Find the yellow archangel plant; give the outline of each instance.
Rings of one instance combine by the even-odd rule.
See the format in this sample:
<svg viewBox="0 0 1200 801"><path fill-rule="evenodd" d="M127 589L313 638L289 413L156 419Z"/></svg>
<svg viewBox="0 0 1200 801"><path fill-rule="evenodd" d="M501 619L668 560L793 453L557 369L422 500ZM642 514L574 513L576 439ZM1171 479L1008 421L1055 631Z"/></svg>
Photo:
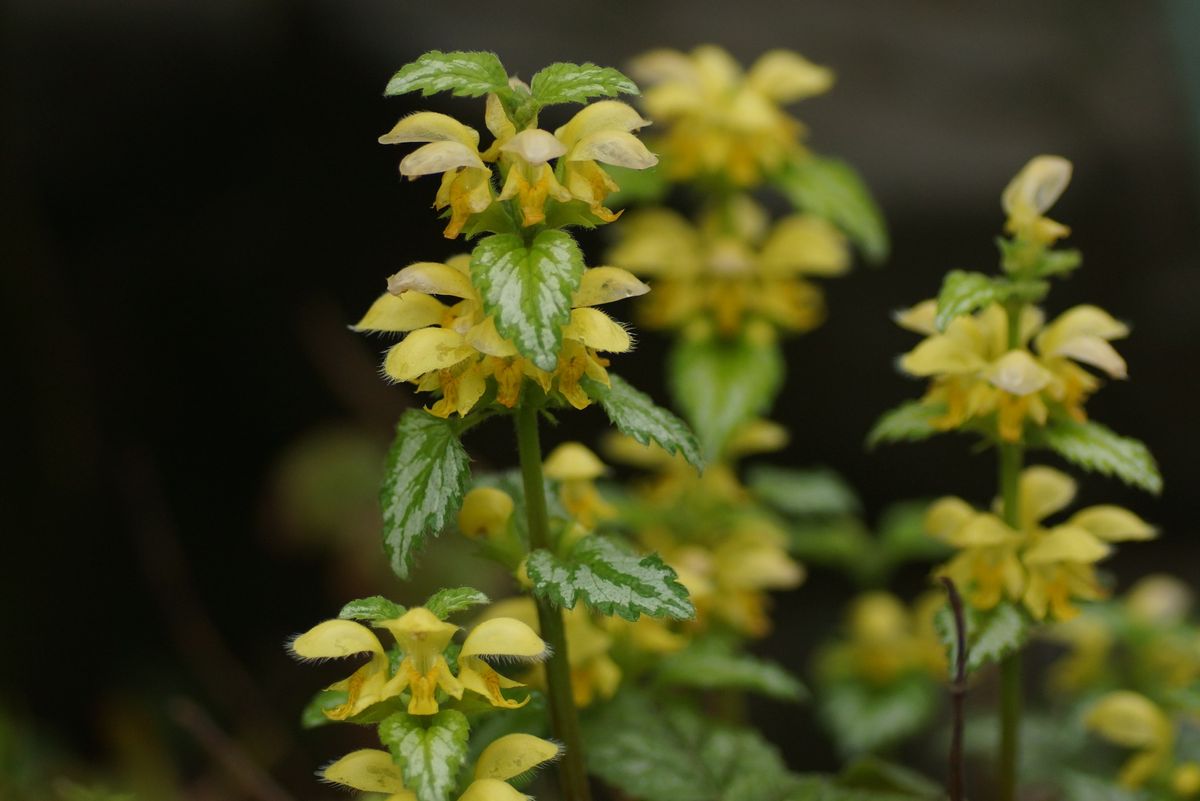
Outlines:
<svg viewBox="0 0 1200 801"><path fill-rule="evenodd" d="M1126 378L1126 363L1110 343L1129 334L1128 327L1097 306L1073 306L1046 326L1039 305L1049 292L1051 278L1071 273L1082 262L1078 252L1054 247L1070 230L1046 215L1070 182L1072 163L1058 156L1037 156L1014 177L1001 196L1009 237L1001 240L1001 275L956 271L947 274L937 299L923 302L897 316L898 323L927 337L898 363L902 372L931 381L924 397L884 414L867 439L871 443L922 439L940 431L966 431L981 436L998 454L998 497L994 512L979 512L959 498L946 498L929 508L926 530L958 551L938 572L952 579L967 600L968 643L988 641L987 649L969 664L974 669L990 659L1001 661L1000 798L1009 801L1016 795L1016 761L1020 703L1019 652L1034 623L1047 619L1066 620L1078 614L1075 600L1093 601L1107 596L1094 564L1111 554L1115 542L1152 538L1156 531L1134 513L1111 505L1090 506L1059 523L1045 521L1072 502L1076 483L1062 472L1044 467L1022 468L1028 449L1046 448L1076 466L1116 477L1154 493L1162 481L1146 446L1088 419L1083 404L1101 383L1088 366L1115 378Z"/></svg>
<svg viewBox="0 0 1200 801"><path fill-rule="evenodd" d="M394 74L384 94L448 92L457 97L484 98L483 121L492 139L482 148L479 130L439 111L418 111L402 118L380 141L389 145L416 145L399 163L403 177L442 176L432 205L446 218L445 237L475 239L467 252L441 261L414 261L390 277L387 288L354 329L403 336L384 356L383 374L433 397L427 409L411 409L400 418L381 489L385 549L395 574L407 579L423 542L455 522L491 558L509 571L527 596L521 618L493 614L472 627L460 644L448 616L488 600L472 588L445 589L411 610L381 597L363 599L293 640L291 650L305 660L364 655L367 662L317 696L305 720L374 723L388 751L360 750L329 766L323 776L345 786L414 801L449 801L455 791L469 801L496 801L524 797L506 782L559 755L563 799L587 801L589 794L576 706L596 695L611 695L620 674L603 662L608 643L602 627L590 647L581 634L568 651L567 631L607 616L686 619L695 614L685 589L659 557L586 529L604 511L576 454L551 459L550 472L560 480L571 512L549 505L538 429L540 416L598 403L621 431L702 465L699 447L687 426L608 370L607 354L630 351L632 336L595 306L646 293L648 286L622 268L588 267L568 227L594 227L618 218L605 202L620 187L608 169L643 170L658 162L635 133L649 123L633 107L612 98L639 91L620 71L591 64L555 63L535 73L528 84L511 77L492 53L430 51ZM531 695L511 693L524 685L495 669L495 659L545 663L535 691L547 697L548 727L562 747L525 734L473 742L476 721L489 715L512 715ZM473 483L462 435L496 416L512 418L521 466L509 492ZM538 126L541 110L561 103L584 106L553 131ZM457 785L469 750L484 747L471 782ZM372 629L386 629L395 643L386 647Z"/></svg>

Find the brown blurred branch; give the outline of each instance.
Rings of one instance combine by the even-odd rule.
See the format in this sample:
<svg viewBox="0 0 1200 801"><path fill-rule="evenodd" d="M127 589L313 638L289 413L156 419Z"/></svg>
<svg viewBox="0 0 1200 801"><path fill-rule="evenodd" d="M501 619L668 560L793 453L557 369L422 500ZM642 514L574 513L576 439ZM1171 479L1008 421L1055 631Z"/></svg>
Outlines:
<svg viewBox="0 0 1200 801"><path fill-rule="evenodd" d="M200 706L187 698L175 698L169 704L169 710L173 719L184 729L189 732L214 761L223 768L230 777L247 795L260 801L296 801L293 797L281 787L261 768L227 735L223 732Z"/></svg>
<svg viewBox="0 0 1200 801"><path fill-rule="evenodd" d="M946 576L940 579L946 590L953 615L957 647L953 678L950 685L952 704L952 733L949 760L948 783L947 789L950 801L964 801L964 766L963 743L965 717L964 712L966 688L967 643L964 609L961 597L953 581Z"/></svg>

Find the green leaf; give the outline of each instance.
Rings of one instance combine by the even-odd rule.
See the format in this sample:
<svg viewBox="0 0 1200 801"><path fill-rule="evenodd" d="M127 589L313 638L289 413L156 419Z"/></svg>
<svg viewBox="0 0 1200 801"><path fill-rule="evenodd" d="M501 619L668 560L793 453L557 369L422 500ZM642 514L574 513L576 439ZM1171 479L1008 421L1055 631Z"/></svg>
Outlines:
<svg viewBox="0 0 1200 801"><path fill-rule="evenodd" d="M580 600L603 615L618 615L628 620L637 620L642 614L685 620L694 617L695 612L685 588L678 582L676 574L657 554L639 555L627 546L609 538L598 535L589 535L580 540L564 560L544 549L535 550L529 557L526 567L535 595L551 600L556 605L570 609Z"/></svg>
<svg viewBox="0 0 1200 801"><path fill-rule="evenodd" d="M819 702L819 712L833 734L841 751L847 755L878 751L916 733L929 721L936 707L939 689L924 676L911 676L894 684L876 688L851 680L841 681L822 688L815 696Z"/></svg>
<svg viewBox="0 0 1200 801"><path fill-rule="evenodd" d="M614 97L620 94L639 94L636 84L618 70L589 63L578 64L560 62L549 65L535 74L530 82L534 100L541 106L562 103L583 103L592 97Z"/></svg>
<svg viewBox="0 0 1200 801"><path fill-rule="evenodd" d="M991 663L998 663L1004 658L1020 649L1028 640L1034 628L1033 621L1023 609L1010 602L1004 601L988 611L979 611L968 605L964 605L964 619L967 641L967 672L972 673ZM952 612L948 604L939 610L934 620L936 630L947 651L950 666L957 664L957 640Z"/></svg>
<svg viewBox="0 0 1200 801"><path fill-rule="evenodd" d="M1033 432L1032 443L1049 448L1073 464L1087 470L1118 478L1125 483L1156 495L1161 492L1163 481L1155 460L1147 447L1139 440L1118 435L1107 427L1095 422L1080 422L1060 418L1052 421L1045 427Z"/></svg>
<svg viewBox="0 0 1200 801"><path fill-rule="evenodd" d="M325 715L325 711L344 704L349 696L345 690L331 690L327 689L317 692L301 711L301 726L305 729L317 728L335 722Z"/></svg>
<svg viewBox="0 0 1200 801"><path fill-rule="evenodd" d="M684 422L665 409L656 405L649 396L639 391L619 376L610 373L610 386L605 386L601 383L585 377L581 383L588 395L599 402L612 422L623 433L644 445L655 443L671 454L679 453L698 470L702 470L705 464L696 437Z"/></svg>
<svg viewBox="0 0 1200 801"><path fill-rule="evenodd" d="M424 54L415 61L402 67L390 80L384 92L385 96L394 96L418 90L425 96L449 90L454 96L477 97L493 92L506 94L509 90L507 72L495 54L489 52L469 51L442 52L434 50Z"/></svg>
<svg viewBox="0 0 1200 801"><path fill-rule="evenodd" d="M372 621L396 619L405 613L405 607L381 596L373 596L368 598L358 599L347 603L340 611L338 617L342 619L356 620L374 622Z"/></svg>
<svg viewBox="0 0 1200 801"><path fill-rule="evenodd" d="M553 371L556 367L562 342L562 328L570 322L572 296L579 287L584 271L583 256L574 240L564 231L544 230L534 238L530 247L526 248L522 237L516 234L494 234L479 241L471 256L471 278L481 295L485 312L494 316L496 328L503 338L512 340L517 349L542 370Z"/></svg>
<svg viewBox="0 0 1200 801"><path fill-rule="evenodd" d="M929 505L928 501L907 501L891 505L884 510L879 519L878 528L881 545L890 560L896 563L911 561L937 561L947 556L952 551L945 543L930 536L926 530L924 521Z"/></svg>
<svg viewBox="0 0 1200 801"><path fill-rule="evenodd" d="M439 533L459 508L470 476L469 459L453 424L421 410L406 411L398 423L396 437L388 455L380 498L383 514L385 548L393 571L401 578L407 578L414 562L416 553L429 535Z"/></svg>
<svg viewBox="0 0 1200 801"><path fill-rule="evenodd" d="M940 432L932 424L934 420L946 413L945 406L916 400L906 402L884 413L874 425L867 437L866 443L868 448L873 448L882 443L920 441Z"/></svg>
<svg viewBox="0 0 1200 801"><path fill-rule="evenodd" d="M608 165L600 165L620 187L618 191L609 196L604 204L613 209L623 208L636 204L654 205L660 204L670 190L670 183L667 179L661 163L646 169L637 169Z"/></svg>
<svg viewBox="0 0 1200 801"><path fill-rule="evenodd" d="M836 782L843 787L886 793L890 797L931 801L942 801L945 797L943 787L922 774L904 766L887 761L871 755L865 755L854 760L841 771Z"/></svg>
<svg viewBox="0 0 1200 801"><path fill-rule="evenodd" d="M942 332L955 317L972 313L977 310L987 307L1000 297L1002 291L995 279L982 273L954 270L945 275L937 300L935 327Z"/></svg>
<svg viewBox="0 0 1200 801"><path fill-rule="evenodd" d="M648 695L632 690L623 690L610 702L600 707L583 722L589 770L628 797L648 801L721 801L737 799L759 801L763 796L746 794L748 779L756 779L761 785L785 781L789 776L777 752L754 731L720 724L683 705L658 706Z"/></svg>
<svg viewBox="0 0 1200 801"><path fill-rule="evenodd" d="M444 620L451 615L478 605L487 604L490 600L487 595L471 587L458 587L441 589L428 598L423 606L440 619Z"/></svg>
<svg viewBox="0 0 1200 801"><path fill-rule="evenodd" d="M863 253L870 263L880 263L886 258L889 248L888 234L884 218L861 178L851 166L841 160L813 156L789 164L776 178L777 184L793 205L800 209L827 219L845 232Z"/></svg>
<svg viewBox="0 0 1200 801"><path fill-rule="evenodd" d="M1047 249L1042 255L1037 267L1037 276L1044 277L1068 274L1082 265L1082 253L1076 249Z"/></svg>
<svg viewBox="0 0 1200 801"><path fill-rule="evenodd" d="M783 701L798 702L809 694L802 683L782 666L736 650L734 643L716 636L710 636L695 642L690 646L663 659L657 673L658 680L666 685L710 689L732 689L754 692Z"/></svg>
<svg viewBox="0 0 1200 801"><path fill-rule="evenodd" d="M675 402L698 436L708 460L716 458L723 450L726 442L738 427L769 410L782 384L784 369L782 354L776 344L761 345L750 342L746 337L731 342L715 337L703 340L682 341L672 349L668 365L671 389Z"/></svg>
<svg viewBox="0 0 1200 801"><path fill-rule="evenodd" d="M786 515L797 517L808 517L855 514L861 510L860 502L854 491L839 474L829 468L798 469L763 465L752 468L748 473L747 484L758 498Z"/></svg>
<svg viewBox="0 0 1200 801"><path fill-rule="evenodd" d="M465 715L455 710L444 709L432 716L411 716L405 713L393 714L379 724L378 731L380 740L386 745L402 771L405 788L415 793L418 801L446 801L456 788L458 775L468 753L469 724Z"/></svg>

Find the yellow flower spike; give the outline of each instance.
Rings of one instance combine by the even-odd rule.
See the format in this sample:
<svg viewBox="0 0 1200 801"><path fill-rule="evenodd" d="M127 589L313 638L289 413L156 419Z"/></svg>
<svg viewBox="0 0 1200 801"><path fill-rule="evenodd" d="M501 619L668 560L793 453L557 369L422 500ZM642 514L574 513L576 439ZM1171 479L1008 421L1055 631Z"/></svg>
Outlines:
<svg viewBox="0 0 1200 801"><path fill-rule="evenodd" d="M474 780L487 779L508 780L522 775L558 758L562 752L562 748L556 743L524 733L515 733L500 737L487 746L480 754L475 767Z"/></svg>
<svg viewBox="0 0 1200 801"><path fill-rule="evenodd" d="M1186 621L1194 600L1192 591L1186 584L1175 577L1163 574L1158 574L1144 577L1132 587L1127 594L1124 603L1130 614L1142 623L1164 627L1176 625Z"/></svg>
<svg viewBox="0 0 1200 801"><path fill-rule="evenodd" d="M1139 751L1122 767L1117 781L1125 787L1134 788L1141 786L1169 761L1174 742L1174 732L1170 721L1162 710L1146 697L1131 691L1116 691L1104 696L1091 707L1085 719L1085 725L1105 739L1117 745Z"/></svg>
<svg viewBox="0 0 1200 801"><path fill-rule="evenodd" d="M509 784L498 779L485 778L476 780L471 783L457 801L527 801L529 797L512 788Z"/></svg>
<svg viewBox="0 0 1200 801"><path fill-rule="evenodd" d="M650 287L628 271L617 267L602 266L589 269L585 271L579 287L572 299L572 307L587 307L605 304L629 298L643 295L650 291Z"/></svg>
<svg viewBox="0 0 1200 801"><path fill-rule="evenodd" d="M1114 378L1122 379L1127 377L1127 365L1120 355L1108 342L1129 335L1129 327L1113 318L1108 313L1096 306L1081 305L1064 312L1038 336L1035 343L1039 353L1046 357L1064 357L1096 367Z"/></svg>
<svg viewBox="0 0 1200 801"><path fill-rule="evenodd" d="M1113 505L1099 505L1084 509L1074 515L1067 521L1067 525L1084 529L1105 542L1140 541L1153 539L1157 534L1157 530L1132 512Z"/></svg>
<svg viewBox="0 0 1200 801"><path fill-rule="evenodd" d="M444 295L473 300L477 295L468 276L448 264L432 262L418 262L408 266L388 278L388 291L395 296L411 291L427 295Z"/></svg>
<svg viewBox="0 0 1200 801"><path fill-rule="evenodd" d="M514 510L514 500L506 493L493 487L478 487L468 492L464 498L457 520L460 531L469 538L494 537L504 533Z"/></svg>
<svg viewBox="0 0 1200 801"><path fill-rule="evenodd" d="M379 137L379 144L399 144L403 143L451 141L460 143L474 150L478 146L480 137L477 131L444 114L432 112L417 112L400 120L391 131Z"/></svg>
<svg viewBox="0 0 1200 801"><path fill-rule="evenodd" d="M1069 228L1043 216L1061 195L1070 181L1072 170L1071 162L1061 157L1044 155L1036 157L1026 164L1005 189L1002 195L1002 206L1009 218L1005 229L1018 236L1040 244L1049 244L1069 233Z"/></svg>
<svg viewBox="0 0 1200 801"><path fill-rule="evenodd" d="M357 669L350 677L327 688L345 690L348 699L341 705L325 710L325 715L331 719L343 720L396 693L389 693L386 686L389 661L383 647L376 636L366 627L348 620L330 620L320 624L294 639L289 646L296 656L306 659L340 658L365 653L371 654L369 661Z"/></svg>
<svg viewBox="0 0 1200 801"><path fill-rule="evenodd" d="M409 333L407 337L389 350L385 358L384 372L395 381L413 381L429 373L450 368L476 354L463 336L454 331L440 328L425 328Z"/></svg>
<svg viewBox="0 0 1200 801"><path fill-rule="evenodd" d="M401 297L386 292L376 300L358 323L350 328L356 332L406 332L436 324L442 319L448 308L435 298L415 292L407 292Z"/></svg>
<svg viewBox="0 0 1200 801"><path fill-rule="evenodd" d="M747 76L747 84L753 90L781 104L791 103L827 92L834 84L834 75L831 69L818 66L796 53L784 50L773 50L765 53L752 65Z"/></svg>
<svg viewBox="0 0 1200 801"><path fill-rule="evenodd" d="M544 473L546 477L557 481L580 480L593 480L601 477L608 472L608 468L590 449L578 442L567 442L556 447L547 457L544 464Z"/></svg>
<svg viewBox="0 0 1200 801"><path fill-rule="evenodd" d="M533 661L540 661L548 655L546 643L526 624L514 618L496 617L484 621L474 628L467 637L458 658L459 678L464 688L486 697L495 707L517 708L528 702L528 697L519 702L506 699L500 689L524 686L519 682L509 679L496 671L481 657L495 657Z"/></svg>
<svg viewBox="0 0 1200 801"><path fill-rule="evenodd" d="M570 200L570 193L558 183L553 170L547 162L563 155L567 149L550 133L540 129L529 129L517 133L500 147L501 155L508 157L511 161L506 181L498 199L505 200L518 197L523 217L523 225L529 226L545 221L545 201L550 197L563 202Z"/></svg>
<svg viewBox="0 0 1200 801"><path fill-rule="evenodd" d="M405 788L401 769L394 761L389 753L376 749L362 749L346 755L326 767L321 773L322 778L329 782L365 792L386 793L392 794L388 801L415 801L416 796Z"/></svg>
<svg viewBox="0 0 1200 801"><path fill-rule="evenodd" d="M393 695L407 688L412 693L407 712L414 715L435 715L439 708L434 694L438 687L454 698L461 698L463 685L451 672L443 654L458 627L443 621L423 607L414 607L398 618L379 621L376 625L386 629L392 634L404 656L393 678L389 681L385 691Z"/></svg>
<svg viewBox="0 0 1200 801"><path fill-rule="evenodd" d="M851 263L848 241L843 233L827 221L814 215L798 215L786 216L774 226L768 239L764 242L759 259L760 268L768 272L788 274L797 273L825 277L842 275L850 269Z"/></svg>

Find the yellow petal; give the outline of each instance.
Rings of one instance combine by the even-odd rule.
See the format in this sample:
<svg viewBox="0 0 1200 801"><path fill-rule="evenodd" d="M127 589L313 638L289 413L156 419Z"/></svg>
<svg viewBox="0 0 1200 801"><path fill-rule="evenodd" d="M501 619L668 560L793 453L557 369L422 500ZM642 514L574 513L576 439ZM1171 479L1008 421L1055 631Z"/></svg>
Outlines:
<svg viewBox="0 0 1200 801"><path fill-rule="evenodd" d="M496 536L504 532L514 509L514 500L506 493L494 487L478 487L467 493L457 518L459 529L468 537Z"/></svg>
<svg viewBox="0 0 1200 801"><path fill-rule="evenodd" d="M726 456L730 458L777 451L786 447L790 438L788 430L783 426L768 420L756 419L748 422L736 429L727 442L724 449Z"/></svg>
<svg viewBox="0 0 1200 801"><path fill-rule="evenodd" d="M1067 524L1085 529L1101 539L1110 542L1153 539L1157 533L1155 528L1130 511L1114 505L1099 505L1084 509L1074 515L1068 520Z"/></svg>
<svg viewBox="0 0 1200 801"><path fill-rule="evenodd" d="M431 295L444 295L468 299L475 297L475 292L468 277L458 270L444 263L428 262L417 262L406 267L388 278L388 290L391 294L398 295L410 291Z"/></svg>
<svg viewBox="0 0 1200 801"><path fill-rule="evenodd" d="M985 364L979 353L957 338L942 334L927 337L913 350L901 357L899 364L904 371L915 376L924 377L945 374L970 373L982 368Z"/></svg>
<svg viewBox="0 0 1200 801"><path fill-rule="evenodd" d="M1002 195L1002 206L1008 214L1027 212L1038 215L1045 213L1061 195L1070 181L1072 170L1071 162L1059 156L1041 155L1029 161L1007 186Z"/></svg>
<svg viewBox="0 0 1200 801"><path fill-rule="evenodd" d="M977 513L957 529L943 537L945 541L958 548L975 548L1014 544L1020 540L1021 535L1014 531L995 515L984 513Z"/></svg>
<svg viewBox="0 0 1200 801"><path fill-rule="evenodd" d="M850 265L849 250L845 236L826 220L810 215L792 215L783 219L776 224L764 245L760 257L760 265L764 270L783 272L799 272L812 275L825 276L839 275L847 271Z"/></svg>
<svg viewBox="0 0 1200 801"><path fill-rule="evenodd" d="M1163 574L1156 574L1141 579L1128 592L1124 602L1131 615L1144 622L1159 626L1169 626L1179 624L1186 620L1193 603L1193 594L1187 584L1175 577Z"/></svg>
<svg viewBox="0 0 1200 801"><path fill-rule="evenodd" d="M601 131L632 132L650 124L634 108L623 102L612 100L605 100L590 104L574 115L568 123L555 131L553 135L569 149L575 146L581 139Z"/></svg>
<svg viewBox="0 0 1200 801"><path fill-rule="evenodd" d="M401 769L387 752L375 749L362 749L348 754L331 764L322 771L322 776L326 781L367 792L390 793L398 793L405 790Z"/></svg>
<svg viewBox="0 0 1200 801"><path fill-rule="evenodd" d="M448 141L461 143L473 151L477 148L480 138L478 132L447 115L433 112L418 112L400 120L391 131L378 138L381 144L394 144L416 142L429 142Z"/></svg>
<svg viewBox="0 0 1200 801"><path fill-rule="evenodd" d="M893 316L894 321L903 328L928 336L932 336L938 333L935 323L937 304L936 299L928 299L917 304L908 309L896 312Z"/></svg>
<svg viewBox="0 0 1200 801"><path fill-rule="evenodd" d="M372 305L360 321L350 328L356 332L371 331L394 332L407 332L439 323L447 308L435 298L415 292L409 292L399 297L389 293L382 294Z"/></svg>
<svg viewBox="0 0 1200 801"><path fill-rule="evenodd" d="M960 498L954 497L946 497L939 500L930 505L925 514L924 521L924 529L930 535L938 539L945 541L954 535L961 527L978 514L972 506Z"/></svg>
<svg viewBox="0 0 1200 801"><path fill-rule="evenodd" d="M832 87L835 78L832 70L814 64L796 53L785 50L772 50L762 55L751 68L747 78L748 86L782 105L826 92Z"/></svg>
<svg viewBox="0 0 1200 801"><path fill-rule="evenodd" d="M477 760L474 775L475 779L492 779L507 780L521 775L547 762L557 759L562 749L558 744L525 733L516 733L503 736L495 740L484 749Z"/></svg>
<svg viewBox="0 0 1200 801"><path fill-rule="evenodd" d="M583 138L572 148L568 157L568 161L593 161L633 169L646 169L658 163L658 157L651 153L641 141L631 133L616 131L600 131Z"/></svg>
<svg viewBox="0 0 1200 801"><path fill-rule="evenodd" d="M535 660L543 658L547 653L547 647L544 641L526 624L514 618L501 617L487 620L481 623L470 632L464 642L460 653L460 657L481 656L504 656Z"/></svg>
<svg viewBox="0 0 1200 801"><path fill-rule="evenodd" d="M1021 471L1018 484L1019 510L1027 528L1064 508L1072 502L1076 492L1076 483L1071 477L1060 471L1044 466L1033 466Z"/></svg>
<svg viewBox="0 0 1200 801"><path fill-rule="evenodd" d="M422 146L405 157L400 163L399 169L402 175L413 177L446 172L461 167L483 168L484 164L475 149L458 142L448 141L439 141Z"/></svg>
<svg viewBox="0 0 1200 801"><path fill-rule="evenodd" d="M474 780L459 798L458 801L527 801L528 797L513 788L505 782L498 779L487 778Z"/></svg>
<svg viewBox="0 0 1200 801"><path fill-rule="evenodd" d="M544 473L546 477L556 481L575 480L593 480L607 474L607 467L590 449L578 442L566 442L556 447L547 457L544 464Z"/></svg>
<svg viewBox="0 0 1200 801"><path fill-rule="evenodd" d="M1085 721L1085 725L1113 743L1129 748L1142 749L1152 749L1163 745L1170 737L1170 723L1163 711L1153 702L1144 696L1130 691L1117 691L1104 696L1089 709Z"/></svg>
<svg viewBox="0 0 1200 801"><path fill-rule="evenodd" d="M1052 380L1052 374L1035 359L1027 350L1012 350L993 363L987 372L986 378L992 385L1013 395L1022 396L1037 392L1046 387Z"/></svg>
<svg viewBox="0 0 1200 801"><path fill-rule="evenodd" d="M517 133L500 148L502 152L514 154L532 166L543 164L566 153L566 147L550 133L541 129L529 129Z"/></svg>
<svg viewBox="0 0 1200 801"><path fill-rule="evenodd" d="M1022 558L1027 565L1040 565L1060 563L1092 564L1108 556L1112 548L1084 529L1065 525L1053 528L1023 553Z"/></svg>
<svg viewBox="0 0 1200 801"><path fill-rule="evenodd" d="M643 95L642 104L650 116L659 120L669 120L677 116L689 114L701 111L705 108L705 98L698 84L671 82L649 88Z"/></svg>
<svg viewBox="0 0 1200 801"><path fill-rule="evenodd" d="M424 607L412 607L399 618L379 621L377 625L386 629L394 635L403 648L406 641L418 642L432 653L440 654L459 627L453 624L443 621Z"/></svg>
<svg viewBox="0 0 1200 801"><path fill-rule="evenodd" d="M493 317L489 316L467 331L466 340L475 350L488 355L500 358L516 356L518 352L512 342L503 338L496 329Z"/></svg>
<svg viewBox="0 0 1200 801"><path fill-rule="evenodd" d="M1126 362L1107 341L1128 336L1129 328L1115 319L1101 308L1089 305L1081 305L1064 312L1040 334L1037 341L1038 351L1047 356L1064 356L1096 367L1117 378L1124 378L1127 374Z"/></svg>
<svg viewBox="0 0 1200 801"><path fill-rule="evenodd" d="M698 84L699 78L695 66L687 55L677 50L663 48L650 51L635 58L630 64L630 73L639 83L651 85L669 81Z"/></svg>
<svg viewBox="0 0 1200 801"><path fill-rule="evenodd" d="M692 60L701 83L707 91L715 94L731 90L742 78L742 68L725 49L714 45L701 45L692 50Z"/></svg>
<svg viewBox="0 0 1200 801"><path fill-rule="evenodd" d="M514 125L509 119L498 96L494 93L489 93L486 98L485 109L485 125L499 143L512 137L516 132Z"/></svg>
<svg viewBox="0 0 1200 801"><path fill-rule="evenodd" d="M563 338L578 340L588 347L600 351L619 353L628 352L632 347L632 340L626 329L599 310L588 307L572 309L570 322L563 330Z"/></svg>
<svg viewBox="0 0 1200 801"><path fill-rule="evenodd" d="M453 366L475 354L474 349L467 345L463 336L452 330L439 328L425 328L412 332L401 342L389 349L385 358L384 372L395 381L412 381L427 373Z"/></svg>
<svg viewBox="0 0 1200 801"><path fill-rule="evenodd" d="M380 654L385 653L377 637L366 627L349 620L329 620L318 625L291 641L291 649L295 655L308 659L338 658L366 652Z"/></svg>
<svg viewBox="0 0 1200 801"><path fill-rule="evenodd" d="M603 266L585 270L581 283L572 300L572 307L584 307L600 305L642 295L650 291L650 287L628 271L617 267Z"/></svg>

